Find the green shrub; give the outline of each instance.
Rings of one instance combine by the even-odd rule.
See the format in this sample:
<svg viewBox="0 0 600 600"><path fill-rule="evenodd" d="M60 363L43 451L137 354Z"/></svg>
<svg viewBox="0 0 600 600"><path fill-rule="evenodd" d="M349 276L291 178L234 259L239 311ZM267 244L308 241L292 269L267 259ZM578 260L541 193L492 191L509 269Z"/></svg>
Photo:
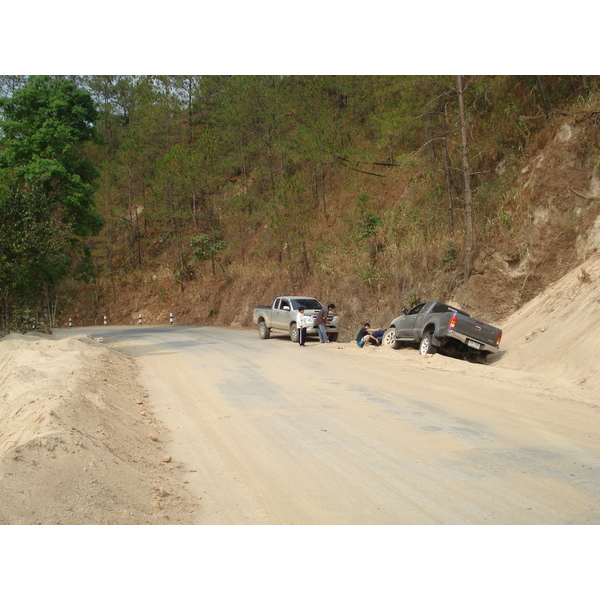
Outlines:
<svg viewBox="0 0 600 600"><path fill-rule="evenodd" d="M50 327L45 323L39 320L35 314L31 309L15 309L11 316L11 328L23 334L32 331L38 331L42 333L51 333Z"/></svg>

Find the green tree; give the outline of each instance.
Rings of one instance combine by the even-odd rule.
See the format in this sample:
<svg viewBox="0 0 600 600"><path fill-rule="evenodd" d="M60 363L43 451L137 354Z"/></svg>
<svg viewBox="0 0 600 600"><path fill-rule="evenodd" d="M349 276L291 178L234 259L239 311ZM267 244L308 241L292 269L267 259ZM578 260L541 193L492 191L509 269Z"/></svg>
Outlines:
<svg viewBox="0 0 600 600"><path fill-rule="evenodd" d="M0 153L0 169L9 170L16 185L38 186L44 196L61 211L63 222L71 224L75 234L83 236L97 234L102 227L102 220L93 207L94 182L99 173L81 151L84 143L95 140L95 129L96 109L89 93L79 88L69 79L41 76L30 78L25 86L15 91L12 96L0 99L2 146Z"/></svg>
<svg viewBox="0 0 600 600"><path fill-rule="evenodd" d="M0 196L0 282L1 300L4 326L9 325L11 308L21 306L42 308L49 321L51 291L61 278L68 274L72 259L65 251L70 233L69 227L57 220L52 214L48 202L36 191L30 192L17 188L12 193Z"/></svg>
<svg viewBox="0 0 600 600"><path fill-rule="evenodd" d="M225 274L225 269L217 257L226 247L226 242L220 238L221 232L217 231L213 231L209 234L199 234L191 238L190 242L194 250L193 253L195 259L199 261L211 261L213 275L215 272L215 262L217 262Z"/></svg>
<svg viewBox="0 0 600 600"><path fill-rule="evenodd" d="M94 209L95 180L98 173L84 151L85 144L95 140L96 110L90 95L67 78L30 77L26 84L0 100L0 251L0 289L4 316L19 307L39 307L44 300L44 311L49 314L49 300L54 286L77 266L89 262L89 253L81 242L81 237L98 234L103 221Z"/></svg>

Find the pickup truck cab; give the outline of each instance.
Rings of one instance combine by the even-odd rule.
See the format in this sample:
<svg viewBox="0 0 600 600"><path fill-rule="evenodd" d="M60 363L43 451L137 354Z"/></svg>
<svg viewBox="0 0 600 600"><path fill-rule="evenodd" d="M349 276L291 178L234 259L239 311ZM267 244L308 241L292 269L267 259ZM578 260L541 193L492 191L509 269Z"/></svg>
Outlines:
<svg viewBox="0 0 600 600"><path fill-rule="evenodd" d="M383 343L394 348L400 348L404 343L417 344L422 355L433 354L437 351L458 358L465 358L484 363L488 355L498 351L502 335L502 330L472 318L464 311L440 302L424 302L409 310L403 309L403 314L392 321L384 334Z"/></svg>
<svg viewBox="0 0 600 600"><path fill-rule="evenodd" d="M308 320L307 335L318 335L317 327L314 323L314 319L323 306L319 301L314 298L301 296L279 296L274 299L271 306L256 306L253 310L253 321L258 327L260 339L269 339L272 329L287 332L293 342L298 342L298 332L296 322L299 307L305 307L305 316ZM327 330L330 341L336 341L339 333L339 317L329 311Z"/></svg>

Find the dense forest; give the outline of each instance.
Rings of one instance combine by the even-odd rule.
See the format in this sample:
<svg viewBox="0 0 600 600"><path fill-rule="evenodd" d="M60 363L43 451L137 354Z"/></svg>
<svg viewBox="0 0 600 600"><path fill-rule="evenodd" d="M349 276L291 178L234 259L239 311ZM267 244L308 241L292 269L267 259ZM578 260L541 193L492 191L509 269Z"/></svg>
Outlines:
<svg viewBox="0 0 600 600"><path fill-rule="evenodd" d="M0 85L0 329L52 328L72 316L78 323L134 323L143 311L146 322L166 322L173 311L178 322L247 326L251 323L251 307L282 293L308 294L336 304L350 327L364 316L383 325L403 307L423 299L453 300L497 321L577 262L576 241L590 227L598 212L598 198L586 192L599 167L600 76L267 76L2 76ZM533 185L524 181L532 161L544 150L550 170ZM550 153L550 145L564 125L578 132L556 157ZM555 211L540 230L539 205Z"/></svg>

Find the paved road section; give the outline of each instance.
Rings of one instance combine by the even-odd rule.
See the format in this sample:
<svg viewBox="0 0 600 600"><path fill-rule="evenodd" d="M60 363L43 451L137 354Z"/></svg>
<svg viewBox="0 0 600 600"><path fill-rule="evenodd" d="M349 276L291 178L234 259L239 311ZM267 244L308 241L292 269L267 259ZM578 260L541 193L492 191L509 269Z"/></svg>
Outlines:
<svg viewBox="0 0 600 600"><path fill-rule="evenodd" d="M280 335L262 341L254 331L207 327L167 326L99 327L56 330L55 335L86 334L103 338L105 344L136 358L141 368L142 383L149 393L151 409L170 431L169 450L182 469L191 491L200 498L199 524L600 524L600 408L570 390L557 390L529 375L437 356L426 358L411 349L368 348L363 352L353 344L320 344L311 339L303 349Z"/></svg>

